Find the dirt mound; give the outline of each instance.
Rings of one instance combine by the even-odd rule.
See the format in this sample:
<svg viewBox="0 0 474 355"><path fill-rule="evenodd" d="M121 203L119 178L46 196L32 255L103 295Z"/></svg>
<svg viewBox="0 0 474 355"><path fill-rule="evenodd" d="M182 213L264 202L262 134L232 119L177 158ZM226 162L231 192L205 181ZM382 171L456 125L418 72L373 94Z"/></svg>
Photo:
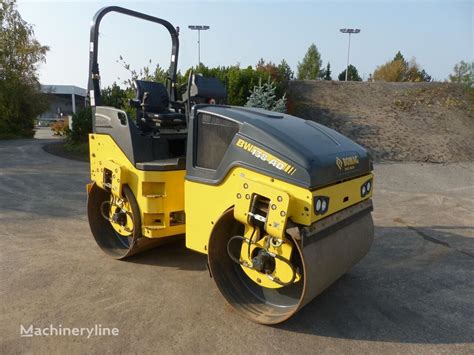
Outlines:
<svg viewBox="0 0 474 355"><path fill-rule="evenodd" d="M319 81L291 81L289 91L290 112L294 115L321 123L338 131L356 141L368 149L376 160L417 161L424 161L441 163L459 161L474 161L474 111L473 96L461 85L445 83L383 83Z"/></svg>

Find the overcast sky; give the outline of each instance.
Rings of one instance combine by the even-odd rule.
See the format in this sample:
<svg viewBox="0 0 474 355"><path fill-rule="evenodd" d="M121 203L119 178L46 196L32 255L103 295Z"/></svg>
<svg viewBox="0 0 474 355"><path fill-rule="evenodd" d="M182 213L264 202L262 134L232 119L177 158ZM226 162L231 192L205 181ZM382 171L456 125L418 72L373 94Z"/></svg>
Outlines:
<svg viewBox="0 0 474 355"><path fill-rule="evenodd" d="M211 29L201 34L201 61L208 66L240 64L242 66L255 65L260 58L278 63L285 58L294 71L311 43L316 43L325 65L329 60L335 77L345 68L347 51L347 36L339 32L340 28L348 27L361 28L361 33L353 36L351 44L351 62L365 79L379 65L391 59L399 49L408 60L413 57L436 80L446 80L456 62L473 60L474 56L474 1L305 1L225 1L205 2L201 1L145 2L105 1L57 2L19 0L19 10L24 19L34 25L36 35L42 44L50 46L46 63L40 67L40 81L44 84L71 84L86 88L88 72L89 26L94 13L103 6L114 4L166 19L181 28L179 66L182 71L197 63L197 33L187 29L189 24L206 24ZM99 47L99 60L103 85L128 78L127 72L115 61L122 55L135 69L147 64L149 60L168 68L171 42L165 28L118 14L109 14L102 21Z"/></svg>

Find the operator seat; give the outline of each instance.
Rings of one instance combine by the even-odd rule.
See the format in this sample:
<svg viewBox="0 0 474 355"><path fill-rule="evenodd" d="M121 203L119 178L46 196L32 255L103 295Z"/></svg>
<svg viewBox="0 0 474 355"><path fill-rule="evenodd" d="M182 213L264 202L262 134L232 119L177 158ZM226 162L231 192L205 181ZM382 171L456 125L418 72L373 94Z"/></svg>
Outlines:
<svg viewBox="0 0 474 355"><path fill-rule="evenodd" d="M137 122L139 126L144 132L155 131L161 128L184 128L186 125L186 116L181 113L170 110L170 99L166 88L162 83L140 80L136 80L137 96L137 100L134 100L137 111Z"/></svg>
<svg viewBox="0 0 474 355"><path fill-rule="evenodd" d="M137 109L137 123L141 139L149 142L150 158L141 160L136 162L136 167L141 170L161 171L164 170L180 170L185 168L186 136L187 138L186 119L186 115L171 108L170 99L166 87L161 83L142 80L136 80L137 95L135 100L131 100L131 104Z"/></svg>

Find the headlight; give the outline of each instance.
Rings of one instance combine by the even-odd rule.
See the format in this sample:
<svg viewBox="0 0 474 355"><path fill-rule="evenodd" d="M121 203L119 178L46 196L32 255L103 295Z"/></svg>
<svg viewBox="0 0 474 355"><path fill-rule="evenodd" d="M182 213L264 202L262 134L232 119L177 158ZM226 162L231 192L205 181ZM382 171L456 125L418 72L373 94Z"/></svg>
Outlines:
<svg viewBox="0 0 474 355"><path fill-rule="evenodd" d="M314 207L315 213L316 215L320 215L324 214L328 211L329 201L329 197L323 196L315 196L314 199Z"/></svg>
<svg viewBox="0 0 474 355"><path fill-rule="evenodd" d="M372 186L372 179L371 179L362 184L361 189L361 197L364 197L370 193Z"/></svg>
<svg viewBox="0 0 474 355"><path fill-rule="evenodd" d="M315 207L316 211L320 211L321 209L321 207L322 203L320 199L319 198L316 202L316 203Z"/></svg>
<svg viewBox="0 0 474 355"><path fill-rule="evenodd" d="M321 209L322 211L326 211L327 209L327 204L326 200L323 200L322 202Z"/></svg>

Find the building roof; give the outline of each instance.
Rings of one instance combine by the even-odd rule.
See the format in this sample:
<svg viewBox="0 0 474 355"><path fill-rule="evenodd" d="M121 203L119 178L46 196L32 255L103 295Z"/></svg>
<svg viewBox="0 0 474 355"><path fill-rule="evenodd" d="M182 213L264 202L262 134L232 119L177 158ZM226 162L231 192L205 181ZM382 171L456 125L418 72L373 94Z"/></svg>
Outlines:
<svg viewBox="0 0 474 355"><path fill-rule="evenodd" d="M44 93L63 94L67 94L71 95L74 94L78 96L86 97L87 92L86 89L81 88L73 85L41 85L41 91Z"/></svg>

